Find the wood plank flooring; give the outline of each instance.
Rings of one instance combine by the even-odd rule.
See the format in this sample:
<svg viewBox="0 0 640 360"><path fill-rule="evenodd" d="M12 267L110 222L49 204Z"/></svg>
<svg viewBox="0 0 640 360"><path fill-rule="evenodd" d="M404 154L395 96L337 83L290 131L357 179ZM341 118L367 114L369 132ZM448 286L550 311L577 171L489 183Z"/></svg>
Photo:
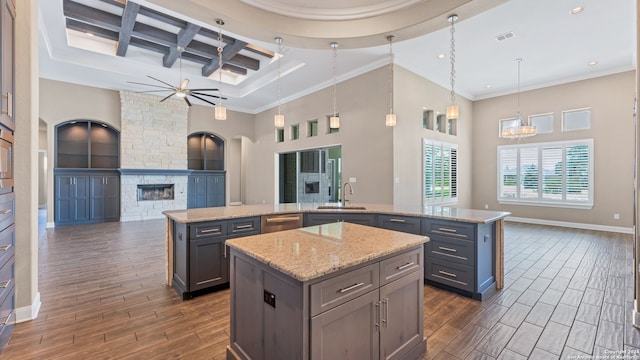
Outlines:
<svg viewBox="0 0 640 360"><path fill-rule="evenodd" d="M39 242L39 287L43 305L37 319L16 325L9 343L0 359L224 359L229 337L229 290L223 290L182 302L172 289L164 285L165 273L164 220L74 226L43 230ZM620 234L521 224L507 223L505 229L505 288L490 299L480 302L425 285L424 323L428 349L423 359L564 359L591 358L614 359L617 351L625 351L626 359L640 359L640 332L630 324L633 305L632 236Z"/></svg>

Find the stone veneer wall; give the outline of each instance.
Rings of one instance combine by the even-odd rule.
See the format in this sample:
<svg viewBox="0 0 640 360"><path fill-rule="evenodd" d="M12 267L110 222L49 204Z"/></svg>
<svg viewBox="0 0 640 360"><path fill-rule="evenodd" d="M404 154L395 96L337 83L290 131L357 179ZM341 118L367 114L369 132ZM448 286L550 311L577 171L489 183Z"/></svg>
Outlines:
<svg viewBox="0 0 640 360"><path fill-rule="evenodd" d="M125 169L187 169L188 107L184 101L176 99L168 99L161 103L158 96L121 91L121 132L120 136L121 156L121 167Z"/></svg>
<svg viewBox="0 0 640 360"><path fill-rule="evenodd" d="M188 107L184 101L176 99L168 99L161 103L160 97L143 94L121 91L121 120L120 147L121 169L132 169L155 170L159 169L182 170L187 169ZM169 174L163 175L121 175L121 221L133 221L165 217L161 211L187 208L187 192L188 176ZM137 184L175 184L174 193L174 200L137 201Z"/></svg>

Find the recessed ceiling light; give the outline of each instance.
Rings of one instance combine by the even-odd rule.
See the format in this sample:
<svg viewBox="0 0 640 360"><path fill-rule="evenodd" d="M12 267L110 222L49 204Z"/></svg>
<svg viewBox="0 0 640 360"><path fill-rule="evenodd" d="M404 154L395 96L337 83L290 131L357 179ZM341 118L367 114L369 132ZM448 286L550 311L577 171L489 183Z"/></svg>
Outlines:
<svg viewBox="0 0 640 360"><path fill-rule="evenodd" d="M442 60L443 59L447 56L444 54L439 54L437 57L437 58Z"/></svg>
<svg viewBox="0 0 640 360"><path fill-rule="evenodd" d="M594 66L598 64L598 61L592 61L588 63L588 66Z"/></svg>
<svg viewBox="0 0 640 360"><path fill-rule="evenodd" d="M572 15L578 14L582 12L583 12L584 8L585 7L580 6L573 8L570 12L570 14L574 14Z"/></svg>
<svg viewBox="0 0 640 360"><path fill-rule="evenodd" d="M484 87L488 89L492 87L492 85L488 84Z"/></svg>

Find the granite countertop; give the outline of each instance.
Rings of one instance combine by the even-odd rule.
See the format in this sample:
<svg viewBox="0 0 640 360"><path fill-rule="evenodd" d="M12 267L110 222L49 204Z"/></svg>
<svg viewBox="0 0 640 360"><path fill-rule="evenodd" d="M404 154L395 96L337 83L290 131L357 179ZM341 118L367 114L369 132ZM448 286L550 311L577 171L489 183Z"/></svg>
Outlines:
<svg viewBox="0 0 640 360"><path fill-rule="evenodd" d="M358 206L363 206L366 210L350 209L316 209L320 205L338 205L334 203L321 204L292 204L245 205L166 211L162 212L169 218L180 223L187 223L255 216L295 213L307 213L311 212L326 213L344 212L353 213L362 213L385 214L413 216L443 219L476 223L489 223L509 216L510 212L489 211L440 206L429 206L425 207L415 206L402 206L386 204L357 204Z"/></svg>
<svg viewBox="0 0 640 360"><path fill-rule="evenodd" d="M228 246L300 281L307 281L372 260L418 246L430 240L428 237L348 223L340 222L335 223L232 239L225 242Z"/></svg>

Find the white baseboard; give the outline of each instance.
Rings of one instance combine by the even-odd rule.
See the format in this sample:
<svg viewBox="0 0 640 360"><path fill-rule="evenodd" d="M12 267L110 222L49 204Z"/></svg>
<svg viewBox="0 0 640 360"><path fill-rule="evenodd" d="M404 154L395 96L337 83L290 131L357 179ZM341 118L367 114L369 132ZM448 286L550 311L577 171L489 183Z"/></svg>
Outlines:
<svg viewBox="0 0 640 360"><path fill-rule="evenodd" d="M55 222L47 222L46 224L46 228L54 228L55 226Z"/></svg>
<svg viewBox="0 0 640 360"><path fill-rule="evenodd" d="M510 216L504 219L507 221L525 223L531 224L544 225L563 227L610 232L629 234L634 234L634 230L633 227L621 227L600 225L581 223L547 220L529 218L525 218L515 217Z"/></svg>
<svg viewBox="0 0 640 360"><path fill-rule="evenodd" d="M16 309L16 323L19 323L32 320L37 318L41 306L40 295L39 291L36 295L34 300L32 304L28 306L22 307Z"/></svg>

